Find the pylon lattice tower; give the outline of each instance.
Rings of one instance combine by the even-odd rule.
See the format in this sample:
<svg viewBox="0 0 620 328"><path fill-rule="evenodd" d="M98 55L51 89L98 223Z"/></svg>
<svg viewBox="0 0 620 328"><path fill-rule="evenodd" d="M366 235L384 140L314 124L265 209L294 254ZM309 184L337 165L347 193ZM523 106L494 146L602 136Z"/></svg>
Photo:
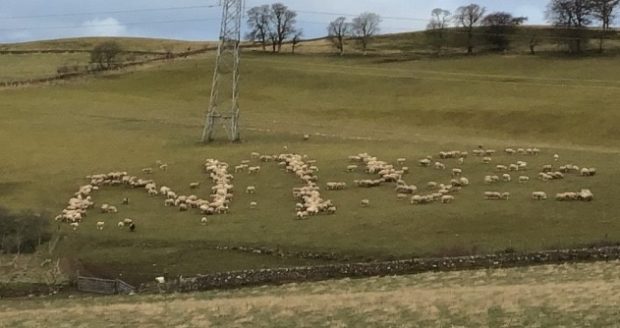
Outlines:
<svg viewBox="0 0 620 328"><path fill-rule="evenodd" d="M220 0L220 4L223 8L220 34L209 105L202 137L202 141L206 143L213 141L214 132L220 126L225 130L230 141L235 142L240 141L239 128L239 106L238 102L239 94L239 75L240 53L239 48L241 37L241 23L244 7L244 0Z"/></svg>

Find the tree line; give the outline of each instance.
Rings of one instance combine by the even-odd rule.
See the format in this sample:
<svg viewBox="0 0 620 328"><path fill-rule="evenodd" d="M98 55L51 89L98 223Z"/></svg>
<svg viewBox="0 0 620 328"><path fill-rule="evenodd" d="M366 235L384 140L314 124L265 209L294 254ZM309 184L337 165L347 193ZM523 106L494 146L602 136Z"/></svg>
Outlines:
<svg viewBox="0 0 620 328"><path fill-rule="evenodd" d="M508 49L518 26L527 21L527 17L516 17L507 12L493 12L486 15L486 8L476 4L471 4L457 8L453 14L449 10L438 8L433 10L426 32L427 42L438 54L445 48L451 46L461 46L467 49L467 53L473 53L475 47L490 45L492 49L502 51ZM570 53L579 53L584 50L592 37L596 35L598 39L598 51L603 53L605 41L612 33L611 24L617 16L620 5L620 0L550 0L545 11L545 16L548 22L554 27L553 34L548 37L557 43L565 45ZM540 42L540 38L533 32L529 38L530 53L535 53L535 48ZM590 29L598 24L599 29L595 30ZM455 32L460 35L454 36Z"/></svg>
<svg viewBox="0 0 620 328"><path fill-rule="evenodd" d="M509 49L519 26L527 21L527 17L515 16L508 12L500 11L487 13L486 7L474 3L459 7L453 12L441 8L433 9L425 34L425 45L438 54L448 48L462 48L469 54L482 47L497 51L504 51ZM592 38L598 38L598 51L603 52L605 48L605 40L614 33L611 26L618 13L620 6L620 0L549 0L545 14L548 22L554 27L551 34L545 37L565 46L570 53L578 53L584 51ZM263 50L280 53L284 42L291 42L293 54L301 39L303 31L297 27L297 12L280 3L252 7L247 13L247 22L249 29L246 39L261 45ZM345 16L339 17L330 22L327 27L327 38L339 54L343 55L349 42L354 42L365 55L372 37L380 32L381 17L377 13L365 12L349 21ZM544 38L533 30L524 37L530 51L533 55ZM599 27L595 31L590 27Z"/></svg>

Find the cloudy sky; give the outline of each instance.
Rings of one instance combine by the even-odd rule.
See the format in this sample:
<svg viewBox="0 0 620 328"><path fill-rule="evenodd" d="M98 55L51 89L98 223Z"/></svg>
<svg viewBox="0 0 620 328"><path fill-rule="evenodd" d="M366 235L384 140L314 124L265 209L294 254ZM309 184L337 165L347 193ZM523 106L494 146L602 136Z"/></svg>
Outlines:
<svg viewBox="0 0 620 328"><path fill-rule="evenodd" d="M194 40L210 40L217 39L221 9L215 6L220 0L0 0L0 43L18 42L35 40L82 36L137 36ZM464 0L297 0L281 0L281 2L298 11L298 26L304 30L305 37L317 37L325 35L328 22L341 15L354 15L367 11L378 13L383 17L382 32L387 33L410 31L424 29L432 8L442 8L453 11L458 7L472 2ZM508 11L516 15L529 17L528 24L544 24L544 12L547 0L479 0L475 2L484 6L490 11ZM246 8L273 2L270 0L246 0Z"/></svg>

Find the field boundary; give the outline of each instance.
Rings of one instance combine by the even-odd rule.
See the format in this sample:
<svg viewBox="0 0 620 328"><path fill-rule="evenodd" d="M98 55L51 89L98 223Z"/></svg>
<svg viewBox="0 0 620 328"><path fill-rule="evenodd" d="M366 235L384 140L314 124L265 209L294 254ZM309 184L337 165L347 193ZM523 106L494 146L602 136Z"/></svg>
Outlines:
<svg viewBox="0 0 620 328"><path fill-rule="evenodd" d="M486 255L437 258L424 258L368 263L336 264L300 267L235 271L209 274L188 278L180 277L167 284L166 289L171 292L192 292L219 289L229 289L265 285L279 285L290 283L310 282L348 278L364 278L380 276L403 275L417 274L427 272L458 271L484 269L494 269L556 264L620 260L620 246L610 247L552 250L529 253L501 253ZM142 291L154 290L152 284L148 284L140 287Z"/></svg>
<svg viewBox="0 0 620 328"><path fill-rule="evenodd" d="M78 276L77 279L76 287L78 291L85 292L109 295L116 294L129 294L134 292L135 288L127 283L121 280L117 279L112 280L110 279L103 279L90 277Z"/></svg>

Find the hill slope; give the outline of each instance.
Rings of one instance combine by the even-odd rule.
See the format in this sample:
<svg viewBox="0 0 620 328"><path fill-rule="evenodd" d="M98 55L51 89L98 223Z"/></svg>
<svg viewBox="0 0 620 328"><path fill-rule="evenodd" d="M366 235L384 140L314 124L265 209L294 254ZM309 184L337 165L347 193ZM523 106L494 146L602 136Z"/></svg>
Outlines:
<svg viewBox="0 0 620 328"><path fill-rule="evenodd" d="M0 326L15 327L35 326L51 322L94 327L127 326L244 327L358 326L371 327L399 326L416 327L444 327L448 326L471 327L535 326L544 327L614 327L620 318L617 308L620 304L620 281L617 276L620 262L603 263L460 272L422 274L414 276L375 278L359 280L347 280L246 289L234 291L217 291L185 295L112 297L104 298L51 299L16 301L5 301L0 312Z"/></svg>

